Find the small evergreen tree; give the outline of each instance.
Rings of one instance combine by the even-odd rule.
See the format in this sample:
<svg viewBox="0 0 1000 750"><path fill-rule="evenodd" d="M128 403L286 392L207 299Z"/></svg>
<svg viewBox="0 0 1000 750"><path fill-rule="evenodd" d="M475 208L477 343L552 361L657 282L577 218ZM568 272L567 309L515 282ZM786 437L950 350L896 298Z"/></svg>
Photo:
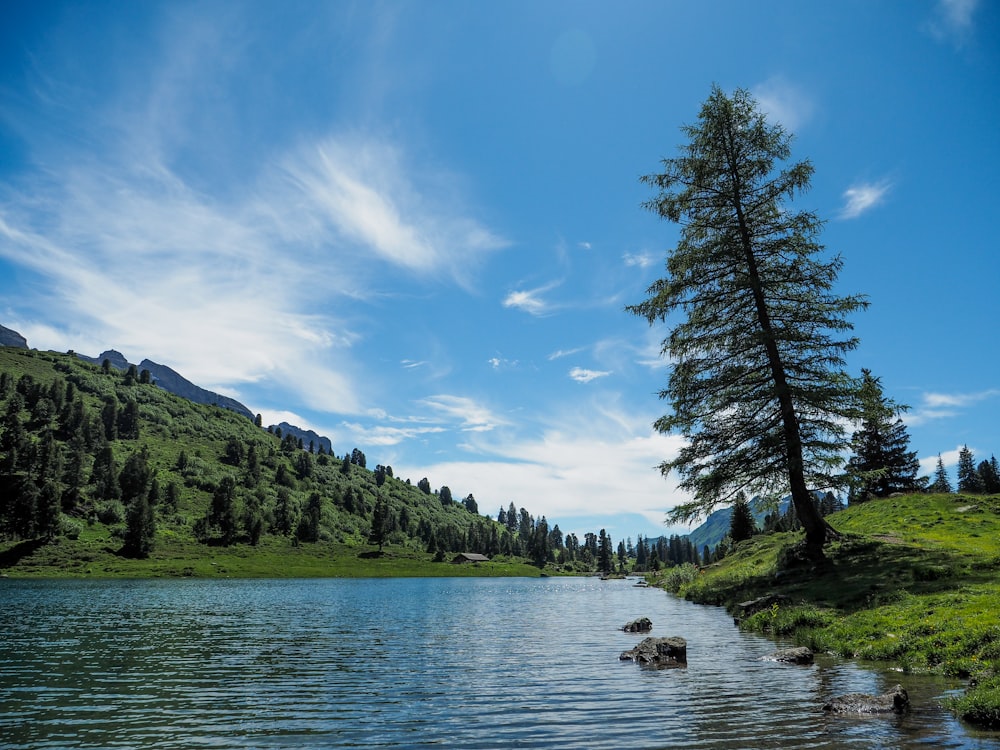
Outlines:
<svg viewBox="0 0 1000 750"><path fill-rule="evenodd" d="M1000 467L995 456L991 456L991 460L981 462L978 467L978 472L982 486L982 492L989 494L995 494L1000 493Z"/></svg>
<svg viewBox="0 0 1000 750"><path fill-rule="evenodd" d="M290 491L284 487L279 487L277 491L277 498L274 511L274 528L278 533L286 536L291 534L298 526L299 522L299 517L298 508L292 498Z"/></svg>
<svg viewBox="0 0 1000 750"><path fill-rule="evenodd" d="M863 368L860 392L861 422L851 439L853 454L848 463L848 472L852 489L851 500L857 502L874 497L886 497L895 492L911 491L915 488L919 464L916 452L908 451L909 439L905 425L898 415L907 409L884 396L879 379Z"/></svg>
<svg viewBox="0 0 1000 750"><path fill-rule="evenodd" d="M221 544L228 546L235 541L238 530L238 519L236 509L236 481L230 476L225 476L219 483L214 492L207 520L209 526L219 530Z"/></svg>
<svg viewBox="0 0 1000 750"><path fill-rule="evenodd" d="M976 467L973 453L965 444L959 453L957 470L958 484L958 492L979 493L983 492L982 482Z"/></svg>
<svg viewBox="0 0 1000 750"><path fill-rule="evenodd" d="M453 502L453 497L450 488L446 486L442 486L439 491L439 500L444 507L449 507Z"/></svg>
<svg viewBox="0 0 1000 750"><path fill-rule="evenodd" d="M755 521L749 504L744 493L740 493L733 503L729 535L734 543L748 539L754 535L757 530Z"/></svg>
<svg viewBox="0 0 1000 750"><path fill-rule="evenodd" d="M952 487L940 453L939 453L933 482L929 487L929 492L936 493L952 493Z"/></svg>
<svg viewBox="0 0 1000 750"><path fill-rule="evenodd" d="M148 557L153 548L155 533L155 520L153 510L146 494L143 493L133 498L127 507L125 536L123 550L124 554L132 557L143 558Z"/></svg>
<svg viewBox="0 0 1000 750"><path fill-rule="evenodd" d="M379 552L381 552L386 539L388 524L388 514L387 499L383 496L381 492L377 492L375 507L373 513L370 532L368 538L369 543L378 545Z"/></svg>
<svg viewBox="0 0 1000 750"><path fill-rule="evenodd" d="M612 540L606 533L605 529L601 529L599 534L598 541L597 559L599 571L606 574L612 572Z"/></svg>

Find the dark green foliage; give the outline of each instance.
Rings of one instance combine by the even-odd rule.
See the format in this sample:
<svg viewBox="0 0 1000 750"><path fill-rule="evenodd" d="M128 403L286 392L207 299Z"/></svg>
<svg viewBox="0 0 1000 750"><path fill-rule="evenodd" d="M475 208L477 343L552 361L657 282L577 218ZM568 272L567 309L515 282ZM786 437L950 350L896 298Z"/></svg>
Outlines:
<svg viewBox="0 0 1000 750"><path fill-rule="evenodd" d="M739 542L752 537L757 530L750 505L745 496L741 493L736 499L733 504L733 510L731 519L729 536L733 542Z"/></svg>
<svg viewBox="0 0 1000 750"><path fill-rule="evenodd" d="M450 488L446 486L442 486L439 491L439 499L443 506L448 507L453 503L453 497Z"/></svg>
<svg viewBox="0 0 1000 750"><path fill-rule="evenodd" d="M425 477L418 481L417 486L419 490L425 494L430 495L431 493L431 486L428 479Z"/></svg>
<svg viewBox="0 0 1000 750"><path fill-rule="evenodd" d="M952 487L941 456L939 453L937 461L934 479L928 488L930 492L937 493L948 493L952 492Z"/></svg>
<svg viewBox="0 0 1000 750"><path fill-rule="evenodd" d="M125 555L142 558L148 556L153 548L156 527L153 509L146 493L134 497L127 507L125 535L123 549Z"/></svg>
<svg viewBox="0 0 1000 750"><path fill-rule="evenodd" d="M258 544L264 531L265 521L264 508L265 500L263 491L259 490L248 494L244 502L242 523L245 531L248 543L254 546Z"/></svg>
<svg viewBox="0 0 1000 750"><path fill-rule="evenodd" d="M236 507L236 483L232 476L225 476L214 491L207 519L208 530L217 532L221 544L226 545L232 544L236 539L238 531L238 517Z"/></svg>
<svg viewBox="0 0 1000 750"><path fill-rule="evenodd" d="M859 429L854 433L851 443L853 454L847 466L851 481L851 502L865 501L873 497L888 497L891 493L912 491L916 488L919 463L916 452L908 450L909 438L905 425L898 415L908 407L898 405L884 396L879 379L873 376L869 369L863 369L860 396L862 419Z"/></svg>
<svg viewBox="0 0 1000 750"><path fill-rule="evenodd" d="M299 513L297 505L293 500L291 493L286 487L279 487L277 493L277 499L275 504L274 517L274 529L276 533L287 536L291 534L298 527L299 521Z"/></svg>
<svg viewBox="0 0 1000 750"><path fill-rule="evenodd" d="M372 518L371 526L368 538L369 543L378 545L379 551L382 551L389 526L388 507L387 499L379 492L377 496L373 513Z"/></svg>
<svg viewBox="0 0 1000 750"><path fill-rule="evenodd" d="M118 402L113 396L108 398L105 402L101 412L101 420L104 427L104 436L106 440L111 441L116 440L118 436Z"/></svg>
<svg viewBox="0 0 1000 750"><path fill-rule="evenodd" d="M224 457L223 458L224 462L232 466L240 466L244 458L245 450L241 441L236 436L232 436L227 440Z"/></svg>
<svg viewBox="0 0 1000 750"><path fill-rule="evenodd" d="M958 491L966 493L979 493L983 492L983 483L979 473L976 468L974 457L972 452L967 445L960 449L957 469L958 483Z"/></svg>
<svg viewBox="0 0 1000 750"><path fill-rule="evenodd" d="M318 541L320 532L320 524L322 513L322 497L318 492L314 492L309 495L307 503L300 520L298 530L298 537L301 541L310 542L314 542Z"/></svg>
<svg viewBox="0 0 1000 750"><path fill-rule="evenodd" d="M111 443L105 443L94 457L90 479L92 490L91 496L96 500L120 499L120 487L117 474L117 466L113 449Z"/></svg>
<svg viewBox="0 0 1000 750"><path fill-rule="evenodd" d="M995 456L991 456L990 460L981 462L977 469L982 486L982 491L987 494L1000 494L1000 467Z"/></svg>
<svg viewBox="0 0 1000 750"><path fill-rule="evenodd" d="M653 323L670 320L672 327L662 349L674 360L668 385L660 395L671 402L672 411L655 422L658 431L681 434L688 440L675 459L661 463L662 473L675 472L695 499L672 510L671 521L684 521L705 514L744 491L775 498L790 491L814 554L819 554L828 532L810 502L810 488L831 487L846 443L842 420L855 417L857 384L843 371L845 354L858 345L846 316L868 304L862 297L839 297L833 291L842 263L838 256L826 261L818 237L822 222L811 212L790 210L790 199L808 188L813 168L807 161L779 168L790 156L790 137L779 125L769 125L748 92L738 89L731 98L715 87L700 111L698 124L682 128L688 139L677 158L663 160L663 172L642 178L657 194L645 207L681 227L680 241L667 257L667 276L651 285L645 302L626 308Z"/></svg>
<svg viewBox="0 0 1000 750"><path fill-rule="evenodd" d="M597 553L597 562L598 570L605 573L610 573L612 569L612 543L610 538L604 529L600 529Z"/></svg>
<svg viewBox="0 0 1000 750"><path fill-rule="evenodd" d="M140 451L129 455L119 475L120 497L126 505L139 496L147 496L152 477L152 471L148 464L148 453L145 448Z"/></svg>

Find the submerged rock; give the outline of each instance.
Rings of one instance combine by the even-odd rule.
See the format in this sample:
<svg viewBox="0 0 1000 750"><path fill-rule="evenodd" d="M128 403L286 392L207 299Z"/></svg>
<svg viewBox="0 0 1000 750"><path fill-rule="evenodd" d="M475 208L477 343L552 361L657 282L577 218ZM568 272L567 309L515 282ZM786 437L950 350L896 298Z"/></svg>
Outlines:
<svg viewBox="0 0 1000 750"><path fill-rule="evenodd" d="M643 617L632 621L623 626L622 630L625 632L631 632L635 633L640 632L649 632L652 628L652 621L647 617Z"/></svg>
<svg viewBox="0 0 1000 750"><path fill-rule="evenodd" d="M807 647L792 647L794 648L781 649L764 658L765 660L792 664L806 665L814 663L814 655L811 649Z"/></svg>
<svg viewBox="0 0 1000 750"><path fill-rule="evenodd" d="M834 713L851 714L882 714L893 713L898 714L907 712L910 706L907 692L898 684L882 695L874 695L855 693L837 697L823 706L823 710Z"/></svg>
<svg viewBox="0 0 1000 750"><path fill-rule="evenodd" d="M632 649L621 653L620 660L632 660L641 665L656 667L667 667L686 666L686 641L683 637L648 637Z"/></svg>

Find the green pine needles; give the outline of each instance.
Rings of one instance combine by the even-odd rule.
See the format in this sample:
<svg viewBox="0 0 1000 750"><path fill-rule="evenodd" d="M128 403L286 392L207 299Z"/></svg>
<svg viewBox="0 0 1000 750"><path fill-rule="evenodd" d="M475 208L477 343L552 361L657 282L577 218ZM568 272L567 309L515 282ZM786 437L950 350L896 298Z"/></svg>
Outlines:
<svg viewBox="0 0 1000 750"><path fill-rule="evenodd" d="M651 323L667 322L671 329L661 349L672 365L668 385L659 395L670 403L672 411L654 422L658 431L682 434L688 441L675 458L661 463L662 473L675 472L693 500L672 510L670 521L689 521L733 500L740 492L774 498L790 492L811 550L820 554L829 530L811 502L811 491L835 486L846 445L845 420L856 420L858 382L844 371L844 355L858 345L847 316L868 306L864 296L838 296L832 291L843 262L838 256L828 257L818 239L822 222L809 211L793 211L787 204L807 188L814 168L806 160L778 168L790 155L790 137L780 125L768 124L748 91L738 90L730 97L716 87L701 109L698 124L682 128L689 140L677 158L662 160L663 171L641 179L658 192L644 207L681 226L680 240L667 257L667 275L649 287L647 300L626 309Z"/></svg>

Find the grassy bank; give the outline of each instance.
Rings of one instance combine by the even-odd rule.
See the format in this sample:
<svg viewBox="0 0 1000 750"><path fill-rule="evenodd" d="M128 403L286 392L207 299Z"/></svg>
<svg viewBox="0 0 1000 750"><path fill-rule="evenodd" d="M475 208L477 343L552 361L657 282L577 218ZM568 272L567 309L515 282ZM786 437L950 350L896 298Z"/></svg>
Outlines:
<svg viewBox="0 0 1000 750"><path fill-rule="evenodd" d="M849 508L827 519L844 537L828 547L828 562L816 567L794 554L802 535L794 533L759 536L742 543L724 561L691 574L665 572L661 584L696 602L726 605L736 613L736 604L772 594L788 597L743 620L740 627L768 634L785 636L813 649L853 658L888 662L905 671L931 671L968 679L970 688L951 705L964 720L1000 729L1000 496L915 495L874 501Z"/></svg>
<svg viewBox="0 0 1000 750"><path fill-rule="evenodd" d="M347 577L540 576L539 569L522 561L498 557L486 563L466 564L435 562L432 555L403 546L389 545L380 554L375 546L324 542L297 544L288 538L264 537L259 545L207 546L168 530L162 533L152 554L146 559L129 559L116 554L122 543L106 527L96 524L83 530L76 539L61 538L42 546L29 542L0 544L0 568L9 577L56 578L213 577L252 578Z"/></svg>

